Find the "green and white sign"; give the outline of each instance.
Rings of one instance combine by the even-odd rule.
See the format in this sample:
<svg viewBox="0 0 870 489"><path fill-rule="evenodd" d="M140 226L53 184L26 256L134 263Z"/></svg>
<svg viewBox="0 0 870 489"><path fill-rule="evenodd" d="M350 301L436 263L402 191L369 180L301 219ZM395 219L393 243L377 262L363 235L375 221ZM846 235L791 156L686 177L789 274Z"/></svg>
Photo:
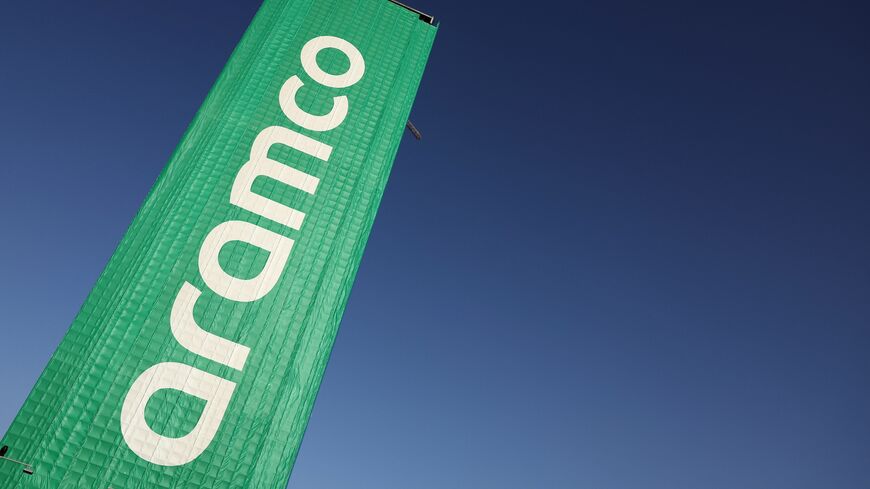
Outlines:
<svg viewBox="0 0 870 489"><path fill-rule="evenodd" d="M32 475L13 462L0 459L0 489L284 488L292 469L359 262L437 29L416 13L386 0L266 0L239 44L54 355L0 444L10 446L7 456L29 464Z"/></svg>

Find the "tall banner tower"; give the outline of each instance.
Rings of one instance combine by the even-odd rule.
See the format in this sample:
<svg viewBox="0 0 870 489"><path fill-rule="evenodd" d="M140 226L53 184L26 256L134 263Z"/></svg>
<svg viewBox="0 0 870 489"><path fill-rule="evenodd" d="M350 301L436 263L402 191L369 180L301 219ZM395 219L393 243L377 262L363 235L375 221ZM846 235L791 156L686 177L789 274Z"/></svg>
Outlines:
<svg viewBox="0 0 870 489"><path fill-rule="evenodd" d="M8 447L0 460L0 489L111 489L283 488L287 484L336 333L437 30L430 17L389 0L265 0L5 436L0 445Z"/></svg>

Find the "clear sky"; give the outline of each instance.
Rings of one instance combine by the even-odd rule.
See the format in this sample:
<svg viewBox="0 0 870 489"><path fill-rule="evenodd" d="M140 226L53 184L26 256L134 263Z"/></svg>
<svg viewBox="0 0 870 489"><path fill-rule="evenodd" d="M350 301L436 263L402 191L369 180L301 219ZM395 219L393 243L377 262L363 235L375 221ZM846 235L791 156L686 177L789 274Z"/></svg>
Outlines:
<svg viewBox="0 0 870 489"><path fill-rule="evenodd" d="M436 15L442 23L412 116L425 140L403 142L289 487L294 488L699 489L866 489L870 476L870 83L868 9L859 2L606 2L485 2L422 0L413 4ZM4 2L0 18L0 433L6 430L258 6L258 1L190 1L178 2Z"/></svg>

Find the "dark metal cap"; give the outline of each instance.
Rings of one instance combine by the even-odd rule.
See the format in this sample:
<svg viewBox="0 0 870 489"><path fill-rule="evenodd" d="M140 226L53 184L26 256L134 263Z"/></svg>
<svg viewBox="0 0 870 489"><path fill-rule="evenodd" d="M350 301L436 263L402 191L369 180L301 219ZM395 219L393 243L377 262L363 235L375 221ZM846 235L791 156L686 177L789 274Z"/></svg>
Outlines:
<svg viewBox="0 0 870 489"><path fill-rule="evenodd" d="M421 11L399 2L395 0L388 0L391 2L413 12L418 15L420 19L428 24L433 25L435 20L434 16L425 13Z"/></svg>

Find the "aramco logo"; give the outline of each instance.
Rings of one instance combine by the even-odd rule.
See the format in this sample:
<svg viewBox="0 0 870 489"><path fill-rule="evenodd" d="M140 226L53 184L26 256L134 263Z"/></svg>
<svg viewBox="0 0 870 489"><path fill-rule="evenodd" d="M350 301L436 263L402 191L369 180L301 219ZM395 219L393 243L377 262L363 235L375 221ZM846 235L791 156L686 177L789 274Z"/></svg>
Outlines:
<svg viewBox="0 0 870 489"><path fill-rule="evenodd" d="M179 466L193 461L209 446L218 430L236 387L235 383L182 363L162 361L147 369L138 376L127 393L121 409L121 428L123 437L130 449L143 459L162 466ZM273 289L282 274L295 241L246 221L233 220L221 223L209 232L199 249L198 270L207 287L216 294L228 300L247 303L261 299ZM332 147L286 127L270 126L259 132L252 143L249 159L236 174L228 203L298 231L305 218L305 213L252 192L252 186L257 177L264 176L312 195L317 192L319 178L268 158L268 152L273 145L280 144L326 162L330 158ZM244 370L250 348L208 332L194 321L193 309L202 292L189 282L184 282L178 291L171 310L169 326L176 341L192 353L239 371ZM357 48L339 37L322 36L309 40L301 50L301 64L306 74L317 83L327 87L341 89L350 87L362 79L366 64ZM194 428L184 436L173 438L160 435L151 429L145 419L146 403L156 392L164 389L172 389L203 399L206 403ZM279 106L288 119L300 127L317 132L332 130L342 124L348 113L348 99L345 95L333 97L333 107L326 115L314 115L301 110L296 101L296 93L305 84L295 75L286 80L279 93ZM240 279L226 272L218 262L219 253L226 243L241 241L269 252L268 259L259 274L252 278ZM348 69L341 75L329 74L320 68L316 60L318 52L330 48L340 50L350 61Z"/></svg>

